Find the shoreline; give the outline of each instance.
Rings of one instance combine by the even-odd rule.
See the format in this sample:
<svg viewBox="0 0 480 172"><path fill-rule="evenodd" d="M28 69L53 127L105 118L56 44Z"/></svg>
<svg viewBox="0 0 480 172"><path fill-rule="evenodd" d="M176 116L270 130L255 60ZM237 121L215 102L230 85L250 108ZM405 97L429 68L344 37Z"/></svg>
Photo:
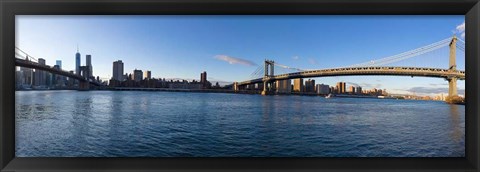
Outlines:
<svg viewBox="0 0 480 172"><path fill-rule="evenodd" d="M123 87L117 87L113 88L93 89L87 91L137 91L160 92L183 92L190 93L188 92L195 93L221 93L238 94L242 94L261 95L261 91L255 90L245 90L237 91L221 89L181 89L159 88L145 88ZM377 96L359 95L348 95L338 94L340 95L335 95L331 98L358 98L377 99L381 99L404 100L414 100L412 99L402 99L390 97L381 98ZM309 93L305 93L294 92L290 93L275 93L269 95L276 96L314 96L324 97L328 96L324 94ZM23 89L21 90L14 90L17 91L82 91L77 89ZM462 103L452 103L458 105L465 105L465 103L461 104ZM437 101L435 100L422 100L425 101ZM444 102L448 104L450 103Z"/></svg>
<svg viewBox="0 0 480 172"><path fill-rule="evenodd" d="M145 88L125 87L114 87L116 88L93 89L86 91L138 91L161 92L183 92L206 93L219 93L242 94L256 94L260 95L262 91L256 90L245 90L237 91L222 89L181 89L159 88ZM274 93L268 95L289 96L314 96L325 97L329 94L306 93L293 92L289 93ZM357 95L334 95L334 98L367 98L382 99L375 96ZM26 90L14 90L17 91L59 91L66 90L79 91L83 91L76 89L30 89Z"/></svg>

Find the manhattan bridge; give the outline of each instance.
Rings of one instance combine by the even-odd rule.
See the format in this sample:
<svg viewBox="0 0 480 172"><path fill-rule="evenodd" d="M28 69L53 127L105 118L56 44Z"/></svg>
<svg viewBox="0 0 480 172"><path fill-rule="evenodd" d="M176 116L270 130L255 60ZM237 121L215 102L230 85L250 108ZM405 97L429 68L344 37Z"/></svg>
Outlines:
<svg viewBox="0 0 480 172"><path fill-rule="evenodd" d="M320 77L343 76L381 75L400 76L423 77L444 78L449 84L448 96L454 96L458 95L457 90L457 80L465 80L465 71L457 69L456 59L457 53L465 53L465 42L454 36L431 44L418 48L395 55L349 66L343 67L323 69L302 69L291 67L277 63L272 60L265 60L264 66L260 66L250 75L250 79L245 81L237 82L233 84L234 90L245 90L255 88L260 88L263 96L275 92L275 83L291 79ZM418 60L424 56L433 54L436 61L441 60L438 56L448 55L448 64L447 68L438 67L419 67L395 65L390 65L400 63L409 59ZM434 53L446 48L448 52L441 52L442 54ZM280 74L275 74L274 69L281 70Z"/></svg>

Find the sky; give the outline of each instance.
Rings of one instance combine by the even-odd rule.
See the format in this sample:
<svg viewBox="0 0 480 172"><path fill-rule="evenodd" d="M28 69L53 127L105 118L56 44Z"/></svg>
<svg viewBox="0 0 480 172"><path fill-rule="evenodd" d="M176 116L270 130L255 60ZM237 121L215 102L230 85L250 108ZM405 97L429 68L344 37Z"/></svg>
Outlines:
<svg viewBox="0 0 480 172"><path fill-rule="evenodd" d="M74 70L77 45L82 58L82 65L85 65L85 55L92 55L93 74L103 79L111 79L113 61L123 60L125 73L132 73L134 69L150 70L154 78L165 78L200 79L200 72L207 71L209 81L231 82L248 80L253 72L263 64L264 59L271 59L280 64L301 69L321 69L347 66L383 58L417 48L457 35L460 39L464 39L465 27L463 15L407 16L337 16L315 15L310 16L300 15L295 16L281 15L204 15L112 16L66 16L16 15L16 46L33 57L46 59L47 65L54 65L56 60L61 60L63 69ZM435 78L395 76L345 76L314 78L317 84L322 83L332 85L342 81L350 85L361 86L365 89L377 88L386 89L391 93L404 94L435 95L448 92L448 82L443 79ZM406 66L448 68L448 47L422 56L409 59L389 66ZM460 52L457 55L457 69L465 70L464 53ZM464 94L465 81L458 81L459 94ZM287 72L287 70L276 68L276 72Z"/></svg>

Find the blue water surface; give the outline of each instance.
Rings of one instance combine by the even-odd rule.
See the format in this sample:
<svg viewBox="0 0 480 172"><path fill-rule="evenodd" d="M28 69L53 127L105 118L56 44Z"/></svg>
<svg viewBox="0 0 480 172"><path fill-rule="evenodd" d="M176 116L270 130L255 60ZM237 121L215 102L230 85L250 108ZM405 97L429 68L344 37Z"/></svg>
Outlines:
<svg viewBox="0 0 480 172"><path fill-rule="evenodd" d="M443 102L435 101L353 98L337 98L327 99L315 96L270 96L218 93L156 92L126 91L16 91L16 157L23 157L465 157L465 105L450 105Z"/></svg>

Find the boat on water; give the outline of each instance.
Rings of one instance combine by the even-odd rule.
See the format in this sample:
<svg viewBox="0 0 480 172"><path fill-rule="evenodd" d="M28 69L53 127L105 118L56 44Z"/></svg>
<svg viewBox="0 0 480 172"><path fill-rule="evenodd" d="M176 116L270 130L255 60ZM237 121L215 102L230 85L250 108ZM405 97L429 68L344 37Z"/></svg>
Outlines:
<svg viewBox="0 0 480 172"><path fill-rule="evenodd" d="M333 97L333 95L332 94L328 94L325 98L328 98L326 99Z"/></svg>

